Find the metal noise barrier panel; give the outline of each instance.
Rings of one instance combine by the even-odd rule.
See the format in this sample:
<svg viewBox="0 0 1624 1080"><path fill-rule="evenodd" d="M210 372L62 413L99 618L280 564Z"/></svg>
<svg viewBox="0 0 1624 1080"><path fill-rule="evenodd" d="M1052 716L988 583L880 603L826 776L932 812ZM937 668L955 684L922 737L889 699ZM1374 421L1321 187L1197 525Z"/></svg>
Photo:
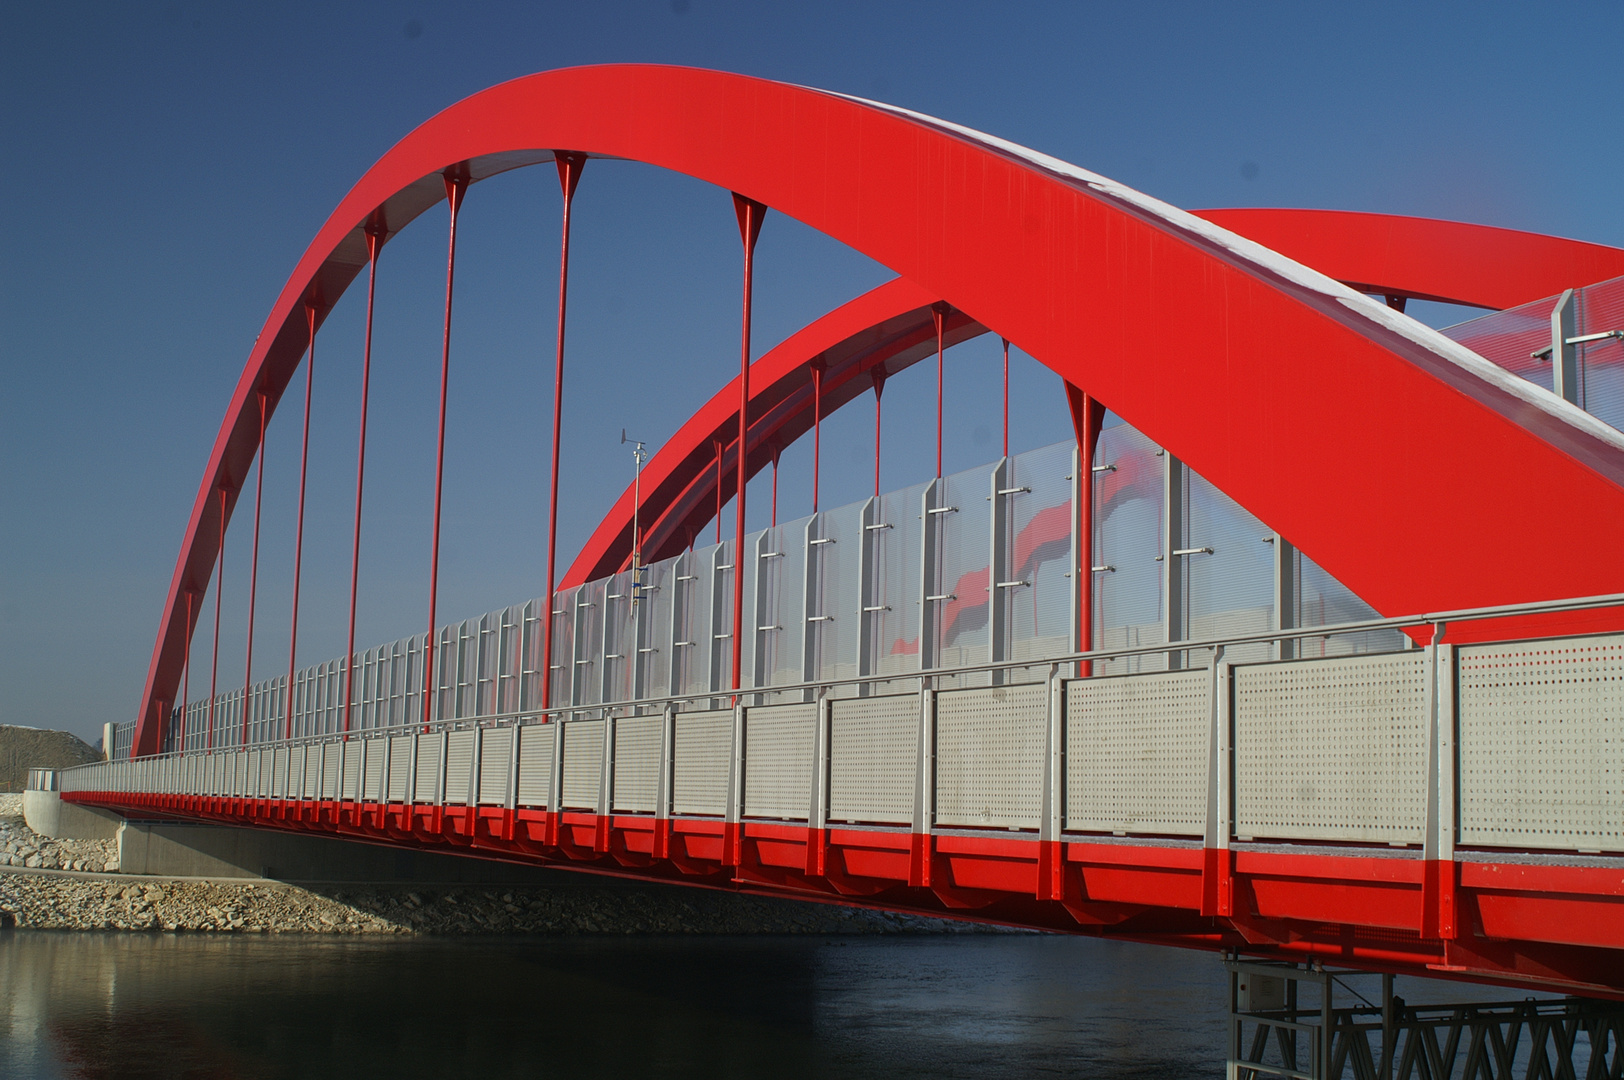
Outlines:
<svg viewBox="0 0 1624 1080"><path fill-rule="evenodd" d="M359 741L339 743L340 755L343 761L343 780L342 799L352 801L360 797L360 777L362 745Z"/></svg>
<svg viewBox="0 0 1624 1080"><path fill-rule="evenodd" d="M1041 811L1045 731L1047 712L1047 683L1002 687L972 688L944 691L936 694L936 824L952 826L979 826L1036 829Z"/></svg>
<svg viewBox="0 0 1624 1080"><path fill-rule="evenodd" d="M1424 838L1428 738L1426 653L1420 650L1401 653L1243 666L1234 669L1235 775L1235 832L1242 837L1402 843L1421 843Z"/></svg>
<svg viewBox="0 0 1624 1080"><path fill-rule="evenodd" d="M1074 680L1066 682L1066 782L1064 827L1068 830L1126 834L1203 835L1205 823L1211 715L1211 672L1204 670Z"/></svg>
<svg viewBox="0 0 1624 1080"><path fill-rule="evenodd" d="M916 694L833 700L830 704L830 739L829 820L856 823L908 823L912 819L921 705Z"/></svg>
<svg viewBox="0 0 1624 1080"><path fill-rule="evenodd" d="M655 811L658 789L662 716L657 715L619 717L615 722L613 756L613 809L617 811L651 813Z"/></svg>
<svg viewBox="0 0 1624 1080"><path fill-rule="evenodd" d="M389 752L389 741L385 738L374 738L362 741L365 765L362 800L374 802L383 801L385 797L384 787L386 756Z"/></svg>
<svg viewBox="0 0 1624 1080"><path fill-rule="evenodd" d="M412 762L412 737L407 734L390 737L387 801L394 803L403 803L407 795Z"/></svg>
<svg viewBox="0 0 1624 1080"><path fill-rule="evenodd" d="M597 808L602 770L602 760L604 737L604 720L579 720L564 723L562 794L561 808L593 810Z"/></svg>
<svg viewBox="0 0 1624 1080"><path fill-rule="evenodd" d="M553 724L537 725L524 725L519 730L519 774L517 800L518 805L544 808L548 806L555 731Z"/></svg>
<svg viewBox="0 0 1624 1080"><path fill-rule="evenodd" d="M1460 647L1457 654L1460 774L1459 838L1462 843L1587 851L1624 850L1624 635Z"/></svg>
<svg viewBox="0 0 1624 1080"><path fill-rule="evenodd" d="M469 788L472 778L475 732L470 730L449 732L447 743L447 760L445 774L444 805L466 805L469 799Z"/></svg>
<svg viewBox="0 0 1624 1080"><path fill-rule="evenodd" d="M800 703L788 705L755 707L745 710L745 756L744 813L750 816L805 820L809 811L812 767L818 710L817 703Z"/></svg>
<svg viewBox="0 0 1624 1080"><path fill-rule="evenodd" d="M440 767L441 747L441 739L438 735L421 736L418 741L418 753L416 773L414 779L414 803L433 803L438 797L437 786Z"/></svg>
<svg viewBox="0 0 1624 1080"><path fill-rule="evenodd" d="M288 772L289 750L285 747L280 747L273 751L271 778L271 794L273 798L285 799L288 795Z"/></svg>
<svg viewBox="0 0 1624 1080"><path fill-rule="evenodd" d="M321 798L330 800L336 799L340 790L341 756L341 743L326 743L321 748L322 789Z"/></svg>
<svg viewBox="0 0 1624 1080"><path fill-rule="evenodd" d="M483 730L480 753L478 803L485 805L503 805L507 804L513 733L513 728L492 728Z"/></svg>
<svg viewBox="0 0 1624 1080"><path fill-rule="evenodd" d="M673 809L680 814L725 815L727 806L727 775L733 715L731 710L680 712L674 717Z"/></svg>

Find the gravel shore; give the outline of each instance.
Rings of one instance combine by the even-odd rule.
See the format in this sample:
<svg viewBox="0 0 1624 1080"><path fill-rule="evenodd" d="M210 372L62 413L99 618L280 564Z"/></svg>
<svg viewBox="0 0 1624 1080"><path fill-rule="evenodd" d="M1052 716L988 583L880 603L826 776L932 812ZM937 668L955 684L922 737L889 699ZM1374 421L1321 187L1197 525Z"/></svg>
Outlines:
<svg viewBox="0 0 1624 1080"><path fill-rule="evenodd" d="M70 930L184 931L236 933L492 935L513 934L875 934L986 932L992 928L966 923L680 886L604 883L584 874L568 885L298 885L273 881L166 879L81 871L117 867L117 847L110 842L49 840L31 832L21 818L20 796L0 797L0 927Z"/></svg>

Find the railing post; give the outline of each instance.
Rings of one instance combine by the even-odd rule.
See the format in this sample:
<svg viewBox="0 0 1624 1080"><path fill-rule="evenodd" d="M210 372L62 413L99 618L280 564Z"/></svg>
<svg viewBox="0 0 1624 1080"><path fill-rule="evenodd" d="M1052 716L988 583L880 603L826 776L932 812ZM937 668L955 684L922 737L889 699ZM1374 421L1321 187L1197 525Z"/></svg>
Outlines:
<svg viewBox="0 0 1624 1080"><path fill-rule="evenodd" d="M1273 551L1273 593L1274 629L1283 632L1297 628L1297 594L1295 549L1279 532L1272 534ZM1285 660L1295 658L1298 654L1299 641L1283 638L1276 639L1274 653L1276 659Z"/></svg>
<svg viewBox="0 0 1624 1080"><path fill-rule="evenodd" d="M994 664L1007 659L1009 654L1008 642L1009 618L1005 600L1010 578L1006 548L1008 500L1009 459L1004 458L994 465L990 473L990 501L991 505L987 594L989 639L989 658ZM1013 673L993 668L990 680L993 685L1001 685L1010 681Z"/></svg>
<svg viewBox="0 0 1624 1080"><path fill-rule="evenodd" d="M710 639L707 650L709 687L713 694L722 691L728 681L724 673L724 664L731 654L730 648L724 650L723 643L730 641L730 633L738 633L738 627L733 627L729 634L723 634L724 614L731 615L730 592L724 592L723 572L738 573L738 553L731 553L724 544L719 543L713 550L709 569L710 581ZM732 563L726 562L732 554Z"/></svg>
<svg viewBox="0 0 1624 1080"><path fill-rule="evenodd" d="M921 535L919 629L918 665L921 673L938 666L938 645L936 629L939 624L939 605L945 602L944 594L938 595L938 520L942 515L935 513L942 489L942 480L938 478L930 481L921 496Z"/></svg>
<svg viewBox="0 0 1624 1080"><path fill-rule="evenodd" d="M930 887L932 883L933 842L932 837L934 819L935 793L936 689L923 686L920 691L918 738L910 856L909 885L913 887Z"/></svg>
<svg viewBox="0 0 1624 1080"><path fill-rule="evenodd" d="M1553 393L1574 405L1580 405L1579 378L1576 345L1569 342L1576 335L1575 302L1575 290L1569 288L1562 293L1551 313L1551 357L1553 373Z"/></svg>
<svg viewBox="0 0 1624 1080"><path fill-rule="evenodd" d="M468 778L466 804L466 819L470 844L476 847L478 842L478 809L480 797L480 785L482 770L482 759L485 729L476 722L473 729L473 743L470 756L470 773Z"/></svg>
<svg viewBox="0 0 1624 1080"><path fill-rule="evenodd" d="M826 872L829 773L830 765L830 739L831 699L821 692L818 698L812 762L808 819L808 841L805 871L809 876L823 876Z"/></svg>
<svg viewBox="0 0 1624 1080"><path fill-rule="evenodd" d="M1040 900L1064 900L1064 852L1063 837L1066 775L1066 718L1065 683L1061 676L1060 665L1051 665L1048 683L1042 798L1039 837L1039 860L1036 898Z"/></svg>
<svg viewBox="0 0 1624 1080"><path fill-rule="evenodd" d="M405 828L410 829L415 825L415 812L413 808L417 800L416 786L420 749L421 731L415 727L411 731L409 767L406 778L404 801L406 808Z"/></svg>
<svg viewBox="0 0 1624 1080"><path fill-rule="evenodd" d="M1171 643L1184 639L1184 609L1182 557L1174 553L1184 546L1184 469L1181 462L1169 451L1163 451L1165 467L1164 477L1163 549L1160 556L1163 563L1164 619L1164 642ZM1184 667L1184 655L1171 649L1167 654L1167 670L1175 670Z"/></svg>
<svg viewBox="0 0 1624 1080"><path fill-rule="evenodd" d="M442 812L446 804L449 739L449 734L447 730L443 729L436 733L439 742L438 765L436 773L435 802L436 807Z"/></svg>
<svg viewBox="0 0 1624 1080"><path fill-rule="evenodd" d="M615 761L614 746L616 719L609 710L604 711L600 766L600 778L597 803L595 812L594 851L601 854L609 852L611 814L613 810L613 792Z"/></svg>
<svg viewBox="0 0 1624 1080"><path fill-rule="evenodd" d="M859 543L857 575L858 587L858 609L855 613L858 623L856 642L855 670L860 677L873 674L873 645L874 635L870 608L877 606L884 598L875 599L877 583L875 548L884 523L880 522L881 502L878 497L870 497L865 501L860 517L861 537ZM869 684L859 684L858 693L866 697L873 689Z"/></svg>
<svg viewBox="0 0 1624 1080"><path fill-rule="evenodd" d="M1232 833L1233 752L1232 741L1233 665L1223 659L1223 649L1215 648L1211 673L1211 717L1206 818L1204 836L1203 888L1201 914L1207 917L1230 915L1233 909L1230 841Z"/></svg>
<svg viewBox="0 0 1624 1080"><path fill-rule="evenodd" d="M784 633L785 629L767 630L768 611L777 611L777 606L767 601L767 579L769 572L769 560L764 557L773 528L758 533L751 554L752 566L750 579L754 582L753 595L747 624L749 648L745 661L749 664L751 679L746 683L741 676L738 682L739 689L754 688L759 692L750 698L750 704L762 704L769 700L760 691L770 683L770 669L767 660L768 653L775 651L776 641L763 636L770 633Z"/></svg>
<svg viewBox="0 0 1624 1080"><path fill-rule="evenodd" d="M655 828L652 854L654 858L665 859L670 857L670 835L673 792L674 722L675 711L674 706L668 702L662 712L660 733L659 768L656 785Z"/></svg>
<svg viewBox="0 0 1624 1080"><path fill-rule="evenodd" d="M744 785L746 722L746 708L742 703L734 704L729 758L722 865L736 868L742 865L742 829L741 825L744 794Z"/></svg>
<svg viewBox="0 0 1624 1080"><path fill-rule="evenodd" d="M547 846L558 847L561 835L561 813L564 741L564 730L563 714L553 713L550 718L553 734L553 747L549 771L548 789Z"/></svg>
<svg viewBox="0 0 1624 1080"><path fill-rule="evenodd" d="M1425 647L1427 710L1429 730L1426 805L1426 829L1423 846L1424 873L1422 894L1421 937L1449 941L1457 937L1456 888L1457 869L1454 860L1456 817L1455 674L1454 647L1443 643L1446 624L1435 624L1431 643Z"/></svg>
<svg viewBox="0 0 1624 1080"><path fill-rule="evenodd" d="M801 620L802 682L813 682L821 676L818 651L822 626L829 616L819 602L823 577L821 573L821 550L829 544L813 542L826 539L820 536L821 515L815 511L808 520L803 533L802 590ZM803 693L803 700L817 700L816 691L808 690Z"/></svg>

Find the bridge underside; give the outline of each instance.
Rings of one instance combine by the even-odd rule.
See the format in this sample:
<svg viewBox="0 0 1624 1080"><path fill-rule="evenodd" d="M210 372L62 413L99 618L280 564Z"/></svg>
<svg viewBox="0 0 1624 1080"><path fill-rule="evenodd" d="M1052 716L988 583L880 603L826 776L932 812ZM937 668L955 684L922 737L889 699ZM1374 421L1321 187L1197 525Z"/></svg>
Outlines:
<svg viewBox="0 0 1624 1080"><path fill-rule="evenodd" d="M808 829L804 824L507 808L354 801L73 792L64 799L144 816L167 815L463 854L472 857L1073 933L1386 971L1552 989L1624 999L1617 954L1596 951L1624 949L1617 869L1462 858L1457 882L1439 882L1416 852L1394 851L1391 857L1327 846L1238 845L1226 860L1197 841L1093 838L1054 842L968 831L925 834L873 826ZM1424 936L1442 899L1453 905L1459 926L1453 941ZM1213 913L1226 898L1229 915Z"/></svg>

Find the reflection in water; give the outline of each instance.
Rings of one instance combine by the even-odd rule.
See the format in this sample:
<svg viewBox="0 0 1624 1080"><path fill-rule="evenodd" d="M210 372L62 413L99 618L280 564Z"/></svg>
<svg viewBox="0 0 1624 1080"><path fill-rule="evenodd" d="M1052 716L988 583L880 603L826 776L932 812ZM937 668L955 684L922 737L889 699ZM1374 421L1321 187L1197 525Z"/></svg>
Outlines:
<svg viewBox="0 0 1624 1080"><path fill-rule="evenodd" d="M352 940L12 932L0 935L0 1075L9 1078L400 1077L790 1076L794 1077L1213 1076L1222 1044L1223 972L1214 957L1144 946L1042 936L773 938L747 937Z"/></svg>

